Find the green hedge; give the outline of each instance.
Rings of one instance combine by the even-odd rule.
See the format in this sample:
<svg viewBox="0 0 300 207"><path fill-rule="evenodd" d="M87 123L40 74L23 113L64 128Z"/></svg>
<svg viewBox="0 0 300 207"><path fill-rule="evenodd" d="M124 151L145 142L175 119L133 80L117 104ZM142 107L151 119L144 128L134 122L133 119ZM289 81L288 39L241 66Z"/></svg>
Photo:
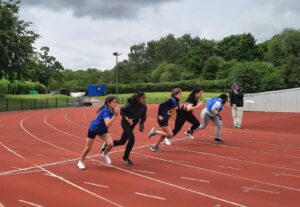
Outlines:
<svg viewBox="0 0 300 207"><path fill-rule="evenodd" d="M170 91L174 88L178 87L185 91L190 91L194 88L199 87L203 89L204 91L209 92L213 92L228 91L230 87L230 86L226 79L222 80L200 80L180 81L174 82L152 83L142 83L122 84L118 84L118 91L120 94L125 93L133 93L138 91L151 92L163 92ZM108 84L107 87L107 93L115 93L115 84Z"/></svg>
<svg viewBox="0 0 300 207"><path fill-rule="evenodd" d="M0 94L29 94L30 89L31 90L35 90L38 91L39 94L45 94L46 92L46 87L42 84L38 82L22 81L16 80L12 82L8 82L10 81L3 79L1 80L0 81Z"/></svg>

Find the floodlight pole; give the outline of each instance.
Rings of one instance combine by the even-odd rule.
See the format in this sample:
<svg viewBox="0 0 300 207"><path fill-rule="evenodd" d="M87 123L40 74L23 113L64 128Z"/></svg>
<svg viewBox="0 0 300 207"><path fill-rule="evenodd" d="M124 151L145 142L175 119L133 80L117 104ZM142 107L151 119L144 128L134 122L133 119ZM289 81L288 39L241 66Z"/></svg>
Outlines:
<svg viewBox="0 0 300 207"><path fill-rule="evenodd" d="M118 75L117 70L118 60L118 56L122 55L122 53L114 52L113 55L116 56L116 60L115 73L115 86L116 84L115 88L116 86L116 92L115 90L116 93L116 97L118 101Z"/></svg>

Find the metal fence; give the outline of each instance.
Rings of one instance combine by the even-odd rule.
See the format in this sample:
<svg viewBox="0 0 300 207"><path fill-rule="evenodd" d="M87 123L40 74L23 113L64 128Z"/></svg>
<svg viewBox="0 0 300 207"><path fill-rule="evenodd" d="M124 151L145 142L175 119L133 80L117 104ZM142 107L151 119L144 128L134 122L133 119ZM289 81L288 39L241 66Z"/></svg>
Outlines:
<svg viewBox="0 0 300 207"><path fill-rule="evenodd" d="M244 111L254 111L275 112L300 112L300 88L295 88L293 89L281 90L277 91L273 91L260 93L250 94L245 94L244 101Z"/></svg>
<svg viewBox="0 0 300 207"><path fill-rule="evenodd" d="M89 104L85 103L83 99L79 98L72 99L70 98L65 98L39 99L12 99L0 98L0 112L11 111L18 111L29 110L42 109L55 108L72 107L88 105Z"/></svg>

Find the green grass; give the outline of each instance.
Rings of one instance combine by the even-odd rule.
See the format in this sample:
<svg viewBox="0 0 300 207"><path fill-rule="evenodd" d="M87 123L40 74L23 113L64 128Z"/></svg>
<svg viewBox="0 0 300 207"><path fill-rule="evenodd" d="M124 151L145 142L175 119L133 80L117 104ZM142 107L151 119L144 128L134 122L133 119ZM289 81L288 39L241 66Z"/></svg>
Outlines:
<svg viewBox="0 0 300 207"><path fill-rule="evenodd" d="M169 98L170 98L170 92L147 92L146 95L146 103L151 104L157 104L161 103ZM127 98L131 96L133 94L119 94L118 97L119 100L117 101L122 104L123 104L126 102ZM204 93L204 96L203 94L202 98L204 101L208 98L216 97L220 95L222 93L217 93L213 92L215 93ZM186 99L190 93L185 91L182 96L181 101L181 102L186 100ZM102 100L106 99L105 98L105 96L101 96L103 97L96 97Z"/></svg>
<svg viewBox="0 0 300 207"><path fill-rule="evenodd" d="M52 94L28 94L24 95L5 95L4 98L11 99L54 99L58 98L61 99L66 98L70 99L71 97L64 95L56 94L50 95Z"/></svg>

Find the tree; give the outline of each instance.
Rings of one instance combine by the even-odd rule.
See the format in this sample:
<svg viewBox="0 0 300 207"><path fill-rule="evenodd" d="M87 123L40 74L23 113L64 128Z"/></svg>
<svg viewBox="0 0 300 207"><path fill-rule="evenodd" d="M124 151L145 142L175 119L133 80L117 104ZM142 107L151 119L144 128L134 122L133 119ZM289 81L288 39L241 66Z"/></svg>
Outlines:
<svg viewBox="0 0 300 207"><path fill-rule="evenodd" d="M0 70L0 78L5 77L12 81L14 78L20 79L27 72L22 69L25 63L29 61L34 53L33 47L32 45L39 36L32 31L27 29L31 23L20 20L18 15L19 11L19 5L20 1L14 1L12 0L8 2L0 3Z"/></svg>
<svg viewBox="0 0 300 207"><path fill-rule="evenodd" d="M256 45L256 41L253 35L249 33L248 34L232 35L228 37L226 37L221 41L217 44L217 47L219 55L221 56L227 61L234 59L238 60L239 61L251 61L253 60L262 58L262 54L260 54L260 53L257 46Z"/></svg>

